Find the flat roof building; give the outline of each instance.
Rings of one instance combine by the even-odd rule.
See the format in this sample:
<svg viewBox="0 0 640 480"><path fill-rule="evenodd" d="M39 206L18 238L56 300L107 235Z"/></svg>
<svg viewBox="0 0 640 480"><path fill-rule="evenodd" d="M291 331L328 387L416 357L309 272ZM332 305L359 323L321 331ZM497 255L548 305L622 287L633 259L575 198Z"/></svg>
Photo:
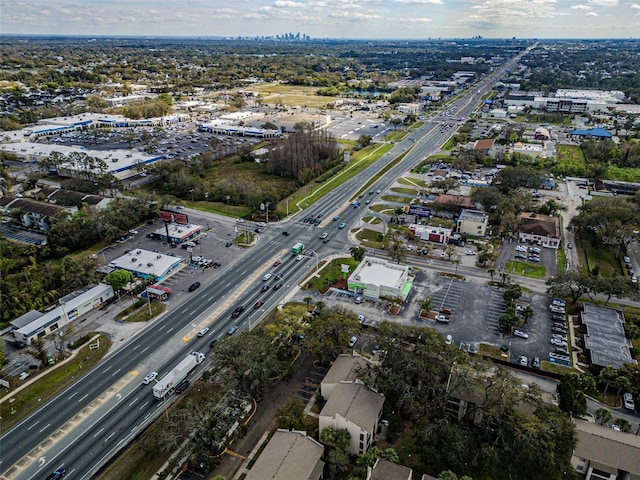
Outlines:
<svg viewBox="0 0 640 480"><path fill-rule="evenodd" d="M628 363L638 364L636 360L631 357L632 342L626 337L624 329L625 319L622 310L599 306L589 303L585 303L581 317L582 323L587 327L587 333L584 337L585 347L590 355L592 365L597 368L603 368L607 366L619 368Z"/></svg>
<svg viewBox="0 0 640 480"><path fill-rule="evenodd" d="M348 290L353 293L374 299L389 298L400 298L404 301L410 292L412 285L411 279L409 276L410 266L394 264L385 260L372 257L365 257L362 262L358 265L348 279Z"/></svg>
<svg viewBox="0 0 640 480"><path fill-rule="evenodd" d="M162 254L141 249L137 249L129 252L122 256L115 259L109 263L109 267L116 269L121 269L129 271L139 278L155 278L158 282L163 280L168 274L181 267L182 258Z"/></svg>
<svg viewBox="0 0 640 480"><path fill-rule="evenodd" d="M166 242L179 244L190 240L194 238L203 230L203 226L191 224L184 225L176 223L169 223L164 226L154 231L156 236Z"/></svg>

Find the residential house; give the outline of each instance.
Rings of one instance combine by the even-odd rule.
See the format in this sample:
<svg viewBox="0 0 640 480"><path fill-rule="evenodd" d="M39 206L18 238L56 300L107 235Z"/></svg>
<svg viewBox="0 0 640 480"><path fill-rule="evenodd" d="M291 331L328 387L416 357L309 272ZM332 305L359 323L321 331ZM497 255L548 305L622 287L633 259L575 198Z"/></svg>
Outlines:
<svg viewBox="0 0 640 480"><path fill-rule="evenodd" d="M559 249L561 238L559 221L558 217L555 217L533 213L524 213L519 216L520 226L518 236L521 242L535 243L548 248Z"/></svg>
<svg viewBox="0 0 640 480"><path fill-rule="evenodd" d="M413 476L413 472L411 468L390 462L382 458L378 458L373 467L367 467L367 473L366 480L412 480Z"/></svg>
<svg viewBox="0 0 640 480"><path fill-rule="evenodd" d="M20 213L19 218L20 224L24 227L41 231L46 233L50 229L52 218L59 213L64 212L72 213L78 210L74 207L65 207L56 205L27 198L16 198L7 196L0 198L0 212L11 216L13 210Z"/></svg>
<svg viewBox="0 0 640 480"><path fill-rule="evenodd" d="M340 354L334 361L322 381L320 387L321 395L326 399L330 398L337 384L348 382L356 382L358 379L358 371L368 368L372 363L357 353L353 354Z"/></svg>
<svg viewBox="0 0 640 480"><path fill-rule="evenodd" d="M619 432L605 426L582 420L576 419L575 423L578 436L578 440L571 459L572 466L582 475L585 480L640 480L640 437L629 433Z"/></svg>
<svg viewBox="0 0 640 480"><path fill-rule="evenodd" d="M324 464L322 457L324 453L324 446L312 438L307 436L306 432L282 430L278 429L274 434L247 474L244 480L322 480L323 476Z"/></svg>
<svg viewBox="0 0 640 480"><path fill-rule="evenodd" d="M319 430L329 427L339 430L346 429L350 435L350 442L346 448L347 452L353 455L359 455L367 451L372 444L378 427L385 399L382 395L374 392L361 383L353 383L349 382L336 385L319 415Z"/></svg>
<svg viewBox="0 0 640 480"><path fill-rule="evenodd" d="M473 149L484 155L491 157L493 156L494 152L495 143L495 139L478 139L473 145Z"/></svg>

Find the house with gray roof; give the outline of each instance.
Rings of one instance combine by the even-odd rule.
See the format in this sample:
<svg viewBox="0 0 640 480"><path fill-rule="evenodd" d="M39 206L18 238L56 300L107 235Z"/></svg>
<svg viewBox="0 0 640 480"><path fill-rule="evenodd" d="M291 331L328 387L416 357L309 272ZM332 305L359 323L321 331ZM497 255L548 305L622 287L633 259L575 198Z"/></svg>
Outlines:
<svg viewBox="0 0 640 480"><path fill-rule="evenodd" d="M323 477L324 463L322 459L325 447L312 438L307 436L306 432L283 430L279 429L274 434L247 474L244 480L321 480Z"/></svg>
<svg viewBox="0 0 640 480"><path fill-rule="evenodd" d="M366 480L412 480L413 476L413 472L411 468L390 462L382 458L378 458L373 467L367 467L367 473Z"/></svg>

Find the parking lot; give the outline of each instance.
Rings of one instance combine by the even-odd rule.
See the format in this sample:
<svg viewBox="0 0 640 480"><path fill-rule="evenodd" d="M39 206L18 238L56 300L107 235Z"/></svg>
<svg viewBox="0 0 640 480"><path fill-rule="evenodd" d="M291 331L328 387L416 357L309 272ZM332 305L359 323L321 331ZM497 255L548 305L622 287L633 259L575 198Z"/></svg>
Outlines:
<svg viewBox="0 0 640 480"><path fill-rule="evenodd" d="M454 278L442 277L435 266L431 268L422 268L417 275L411 292L399 315L391 315L387 312L386 304L371 300L363 299L362 303L356 303L356 296L347 292L330 291L323 295L317 292L299 291L293 301L301 301L306 295L311 295L315 301L323 301L328 306L340 305L365 318L363 325L372 326L377 322L391 321L407 326L416 326L433 328L444 336L451 335L454 344L466 350L477 347L479 343L508 347L507 359L518 365L520 356L526 356L530 367L533 357L539 357L542 361L550 359L549 354L555 351L555 346L550 344L552 320L548 307L550 300L547 295L537 294L524 294L521 298L522 305L528 304L533 308L534 314L527 324L520 325L519 329L527 334L528 338L502 334L499 330L499 320L505 309L505 302L503 298L504 289L489 285L486 278L468 278L464 281ZM448 322L441 322L419 318L420 309L419 302L426 297L431 297L433 311L449 309ZM365 333L355 346L356 350L368 353L375 348L375 337Z"/></svg>

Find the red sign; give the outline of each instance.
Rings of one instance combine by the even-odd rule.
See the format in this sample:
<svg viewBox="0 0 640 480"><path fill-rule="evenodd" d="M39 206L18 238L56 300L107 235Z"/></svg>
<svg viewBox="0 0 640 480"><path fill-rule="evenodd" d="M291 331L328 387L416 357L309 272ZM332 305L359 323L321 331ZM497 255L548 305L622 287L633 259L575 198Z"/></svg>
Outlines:
<svg viewBox="0 0 640 480"><path fill-rule="evenodd" d="M169 223L175 223L183 225L188 225L188 216L185 214L169 211L160 211L160 218L162 222Z"/></svg>

